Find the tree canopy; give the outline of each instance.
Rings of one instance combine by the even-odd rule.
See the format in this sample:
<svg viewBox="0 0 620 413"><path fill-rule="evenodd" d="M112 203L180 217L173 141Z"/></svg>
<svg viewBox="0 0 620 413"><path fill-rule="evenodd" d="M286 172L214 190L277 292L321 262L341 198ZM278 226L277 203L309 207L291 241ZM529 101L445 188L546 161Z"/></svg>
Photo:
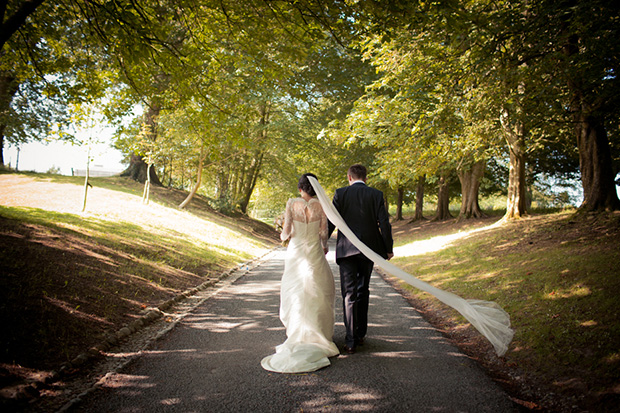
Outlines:
<svg viewBox="0 0 620 413"><path fill-rule="evenodd" d="M614 210L620 208L614 180L620 168L618 100L619 5L609 1L546 0L489 2L331 1L212 0L192 1L15 0L2 3L0 41L0 135L3 144L18 145L29 140L70 139L70 107L86 102L102 102L109 121L118 123L117 145L142 172L131 176L147 180L147 171L156 183L203 192L220 211L247 213L250 206L276 211L292 193L296 179L302 172L314 171L328 189L343 185L346 169L351 163L366 163L373 182L400 205L415 192L422 198L424 185L438 199L437 218L446 217L448 200L461 197L461 217L480 216L479 191L501 191L507 196L507 219L527 214L530 189L538 182L582 178L584 210ZM119 123L138 108L142 108L132 127Z"/></svg>

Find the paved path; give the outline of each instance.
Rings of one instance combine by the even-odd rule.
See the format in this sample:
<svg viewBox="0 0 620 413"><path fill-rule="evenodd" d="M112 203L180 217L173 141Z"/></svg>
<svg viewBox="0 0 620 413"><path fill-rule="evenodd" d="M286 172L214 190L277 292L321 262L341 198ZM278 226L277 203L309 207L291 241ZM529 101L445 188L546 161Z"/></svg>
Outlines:
<svg viewBox="0 0 620 413"><path fill-rule="evenodd" d="M283 269L284 251L276 251L246 275L205 301L187 316L171 331L121 371L107 378L103 384L69 410L91 412L384 412L515 412L520 410L499 387L486 376L480 368L451 345L435 330L390 286L374 273L372 279L369 317L370 323L366 344L355 355L343 355L331 359L332 365L319 371L305 374L278 374L265 371L260 366L261 358L272 353L274 347L285 340L285 332L278 318L279 282ZM344 342L341 302L336 302L337 319L335 341L340 348ZM339 274L332 256L330 260L334 274Z"/></svg>

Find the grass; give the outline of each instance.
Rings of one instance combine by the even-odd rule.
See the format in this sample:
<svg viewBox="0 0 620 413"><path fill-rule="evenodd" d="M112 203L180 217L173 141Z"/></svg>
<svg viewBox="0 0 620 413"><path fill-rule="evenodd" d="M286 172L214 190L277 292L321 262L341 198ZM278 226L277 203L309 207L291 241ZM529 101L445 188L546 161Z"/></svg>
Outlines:
<svg viewBox="0 0 620 413"><path fill-rule="evenodd" d="M40 174L0 174L0 269L0 320L7 333L0 335L0 387L35 373L40 375L57 368L139 316L149 307L155 307L186 290L221 276L229 269L260 255L277 245L277 235L272 227L245 217L227 217L212 210L203 198L196 198L186 211L175 207L186 197L184 192L162 188L153 188L149 205L142 204L142 185L119 177L91 179L86 213L82 213L83 178Z"/></svg>
<svg viewBox="0 0 620 413"><path fill-rule="evenodd" d="M477 223L477 232L471 223L462 224L459 237L440 250L421 255L396 257L393 262L426 282L469 299L479 299L498 302L510 315L515 335L504 362L516 368L550 386L550 391L574 395L576 390L585 405L605 406L609 403L617 403L620 365L620 309L617 293L620 287L619 260L620 215L595 214L576 217L572 211L534 216L515 222L483 228ZM445 314L447 327L454 330L471 329L462 316L424 293L405 286L414 299ZM406 251L405 246L422 238L431 238L438 234L426 223L408 224L402 223L394 226L397 237L396 246ZM497 218L491 218L487 223L492 224Z"/></svg>

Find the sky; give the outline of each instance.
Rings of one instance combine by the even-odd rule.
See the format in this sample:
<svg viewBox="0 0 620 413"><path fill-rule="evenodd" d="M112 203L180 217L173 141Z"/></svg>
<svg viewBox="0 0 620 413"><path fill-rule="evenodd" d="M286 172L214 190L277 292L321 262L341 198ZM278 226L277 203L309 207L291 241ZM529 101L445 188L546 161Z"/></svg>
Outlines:
<svg viewBox="0 0 620 413"><path fill-rule="evenodd" d="M78 169L82 170L86 169L89 150L89 146L66 143L58 141L50 141L49 143L35 142L20 145L19 152L15 146L4 146L4 163L13 169L17 167L18 171L32 171L46 174L52 168L58 168L61 175L72 175L72 170ZM90 171L104 171L119 173L125 170L127 166L121 163L123 156L121 152L110 146L117 128L101 120L105 117L96 111L96 107L90 123L94 126L82 128L74 126L71 130L78 141L87 142L93 142L90 146L91 160ZM142 109L139 105L135 105L130 112L122 121L129 122L142 114Z"/></svg>
<svg viewBox="0 0 620 413"><path fill-rule="evenodd" d="M59 168L62 175L72 175L72 168L86 170L88 154L88 146L82 146L59 142L42 143L34 142L20 146L19 157L15 146L4 146L4 163L14 169L17 165L19 171L33 171L43 173L47 172L52 168ZM110 142L111 133L104 131L100 139L103 143L91 145L91 159L90 170L104 170L119 173L126 168L121 162L123 156L121 152L111 147Z"/></svg>

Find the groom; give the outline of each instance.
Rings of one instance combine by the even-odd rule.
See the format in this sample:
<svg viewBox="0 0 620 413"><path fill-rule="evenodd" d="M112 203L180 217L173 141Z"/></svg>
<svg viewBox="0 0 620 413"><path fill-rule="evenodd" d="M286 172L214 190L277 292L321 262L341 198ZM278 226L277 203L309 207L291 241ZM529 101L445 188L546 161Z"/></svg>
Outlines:
<svg viewBox="0 0 620 413"><path fill-rule="evenodd" d="M333 204L353 233L365 244L379 255L388 260L393 257L393 243L388 214L386 210L382 191L366 186L367 171L365 166L357 164L350 167L347 174L349 186L337 189L333 199ZM373 268L373 262L366 257L339 231L337 236L336 261L340 270L341 290L343 301L344 324L346 329L345 352L353 354L357 345L362 345L367 329L367 318L369 302L369 286L370 278ZM336 227L329 221L329 236Z"/></svg>

